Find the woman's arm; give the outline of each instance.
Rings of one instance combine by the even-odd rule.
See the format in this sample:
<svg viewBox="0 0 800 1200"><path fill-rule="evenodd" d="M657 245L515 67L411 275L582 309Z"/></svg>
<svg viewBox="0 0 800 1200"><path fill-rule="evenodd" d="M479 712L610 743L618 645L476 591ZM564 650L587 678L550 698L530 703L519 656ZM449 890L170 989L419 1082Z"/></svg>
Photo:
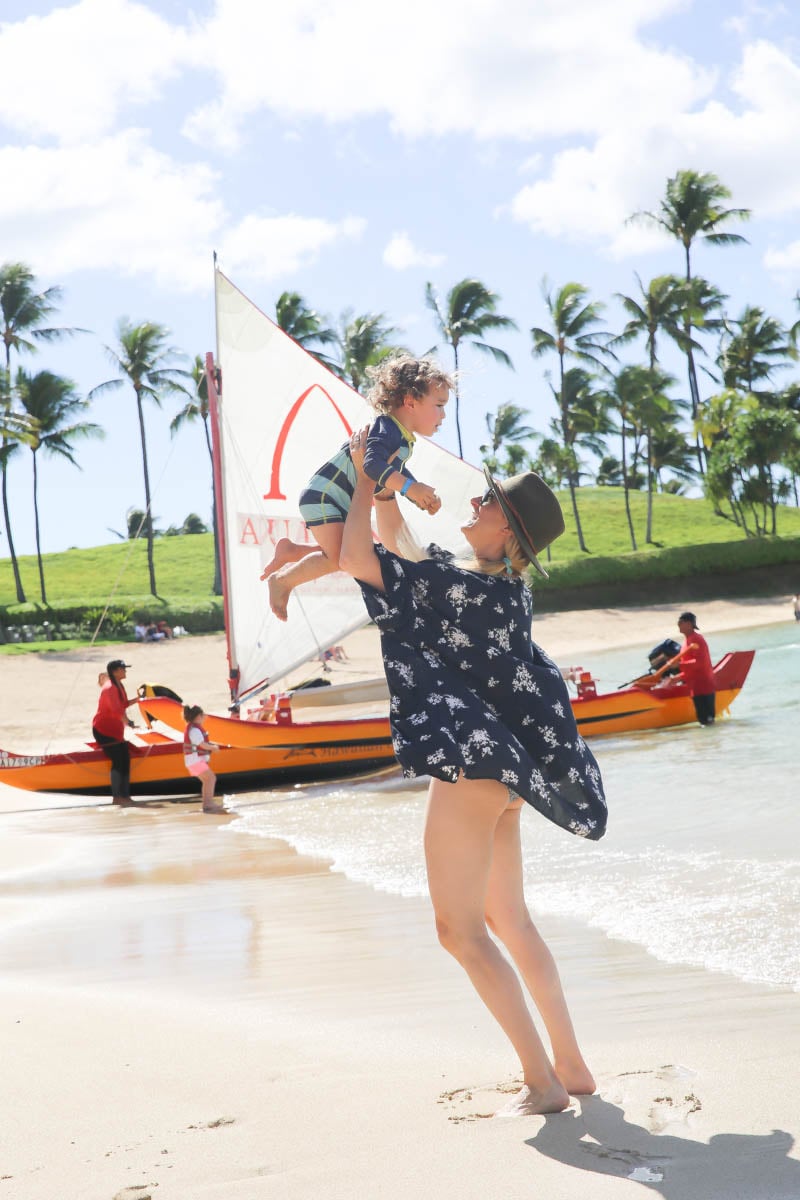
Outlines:
<svg viewBox="0 0 800 1200"><path fill-rule="evenodd" d="M400 507L393 497L389 500L376 499L375 509L378 537L381 543L394 553L399 555L398 542L398 535L404 527L405 523Z"/></svg>
<svg viewBox="0 0 800 1200"><path fill-rule="evenodd" d="M358 580L368 584L380 591L385 591L380 564L374 549L371 524L371 514L374 485L363 470L363 463L367 429L353 433L350 445L351 456L357 472L357 480L344 528L339 563L340 568Z"/></svg>

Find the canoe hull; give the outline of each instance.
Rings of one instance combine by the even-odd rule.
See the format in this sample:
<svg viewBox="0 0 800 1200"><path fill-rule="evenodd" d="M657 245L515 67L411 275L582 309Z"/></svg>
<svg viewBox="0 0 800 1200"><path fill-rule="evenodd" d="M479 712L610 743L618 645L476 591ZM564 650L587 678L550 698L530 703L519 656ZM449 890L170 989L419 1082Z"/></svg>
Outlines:
<svg viewBox="0 0 800 1200"><path fill-rule="evenodd" d="M218 792L254 790L295 782L330 779L372 770L395 762L391 742L383 738L361 738L299 748L293 745L276 745L269 748L231 748L218 751L211 756L210 765L217 775ZM0 753L0 782L24 790L96 796L110 796L110 763L100 751L88 750L75 753L40 756ZM185 770L182 746L163 744L134 750L131 761L131 795L139 796L199 794L200 783Z"/></svg>
<svg viewBox="0 0 800 1200"><path fill-rule="evenodd" d="M572 703L579 731L584 738L621 734L677 726L697 721L691 696L684 684L668 681L654 688L632 687L594 697L577 697ZM714 668L716 688L716 710L718 716L726 713L744 685L754 657L755 651L740 651L727 654Z"/></svg>

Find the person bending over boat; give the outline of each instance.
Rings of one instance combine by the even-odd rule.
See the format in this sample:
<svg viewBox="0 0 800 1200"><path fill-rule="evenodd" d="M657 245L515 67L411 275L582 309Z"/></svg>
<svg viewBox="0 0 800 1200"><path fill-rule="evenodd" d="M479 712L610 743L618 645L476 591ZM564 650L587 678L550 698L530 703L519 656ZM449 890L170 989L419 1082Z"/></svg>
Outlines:
<svg viewBox="0 0 800 1200"><path fill-rule="evenodd" d="M392 500L398 492L432 515L442 506L434 488L416 480L405 465L412 451L416 435L430 437L442 423L452 380L433 360L402 355L391 358L369 371L373 383L368 400L379 414L371 427L365 460L365 471L372 480L379 499ZM269 580L270 609L281 620L286 621L288 596L296 586L338 570L343 528L357 476L350 455L349 443L345 443L331 460L320 467L300 496L300 513L318 546L298 543L284 537L278 541L273 558L259 577Z"/></svg>
<svg viewBox="0 0 800 1200"><path fill-rule="evenodd" d="M699 632L694 612L686 611L678 618L678 627L684 638L684 643L678 654L666 662L655 674L660 677L673 667L679 667L680 675L690 692L698 721L702 725L706 726L715 724L715 702L716 684L709 650L706 640Z"/></svg>
<svg viewBox="0 0 800 1200"><path fill-rule="evenodd" d="M592 1094L596 1084L580 1051L553 957L533 924L524 899L519 825L523 800L567 831L596 840L606 828L606 804L598 765L578 732L565 683L557 667L531 640L531 595L522 579L530 563L545 576L537 555L565 530L558 500L538 475L530 472L499 482L486 470L487 492L471 500L471 517L462 528L474 557L462 565L434 546L427 560L411 562L392 552L402 520L395 504L378 505L378 531L385 545L374 544L371 531L372 481L363 473L364 430L351 438L351 453L359 475L344 529L340 566L360 583L368 612L380 629L384 666L391 696L393 747L407 777L430 775L424 842L429 886L440 943L462 964L477 991L514 1046L522 1065L523 1088L503 1113L517 1115L564 1110L571 1094ZM506 945L547 1028L552 1050L552 1064L529 1012L517 974L489 935L489 929Z"/></svg>
<svg viewBox="0 0 800 1200"><path fill-rule="evenodd" d="M111 760L111 781L112 803L117 804L132 804L130 793L130 747L125 738L125 727L134 725L127 715L127 708L136 702L136 697L128 699L124 685L128 665L121 660L113 660L107 663L107 680L102 684L96 713L92 723L93 737L106 757Z"/></svg>

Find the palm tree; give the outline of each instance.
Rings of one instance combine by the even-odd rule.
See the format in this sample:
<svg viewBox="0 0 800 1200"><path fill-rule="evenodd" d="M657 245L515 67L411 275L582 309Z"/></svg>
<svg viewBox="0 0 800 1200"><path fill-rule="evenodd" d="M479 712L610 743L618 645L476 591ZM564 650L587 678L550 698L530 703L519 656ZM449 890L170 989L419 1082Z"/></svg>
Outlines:
<svg viewBox="0 0 800 1200"><path fill-rule="evenodd" d="M654 432L652 442L652 455L655 480L659 490L676 494L687 484L694 481L698 473L693 461L693 451L683 432L674 425L667 424ZM662 483L661 474L662 470L672 472L672 478Z"/></svg>
<svg viewBox="0 0 800 1200"><path fill-rule="evenodd" d="M524 458L524 450L521 458L515 451L518 446L535 436L534 429L522 423L526 414L525 410L510 402L499 406L496 414L486 413L486 424L491 439L489 444L480 447L483 460L493 471L500 470L498 456L501 449L505 449L513 460Z"/></svg>
<svg viewBox="0 0 800 1200"><path fill-rule="evenodd" d="M615 357L608 344L611 335L598 329L603 305L595 301L588 301L588 288L572 281L551 293L546 278L542 285L543 295L551 320L551 328L531 327L533 357L540 357L548 353L556 353L559 363L559 388L553 390L560 407L562 443L566 449L571 445L569 404L565 383L565 361L568 356L604 369L603 357ZM575 491L577 484L577 470L569 473L568 482L580 550L588 552L583 536Z"/></svg>
<svg viewBox="0 0 800 1200"><path fill-rule="evenodd" d="M10 262L0 266L0 312L2 320L2 337L5 353L5 368L0 395L0 418L8 418L12 409L11 382L11 352L35 352L38 342L54 340L77 330L50 327L47 322L56 309L61 296L61 288L51 287L42 292L36 292L35 276L26 264ZM3 514L18 603L24 603L26 598L22 584L12 536L7 489L7 468L13 440L8 422L0 420L0 468Z"/></svg>
<svg viewBox="0 0 800 1200"><path fill-rule="evenodd" d="M339 329L335 336L335 341L339 351L339 362L330 364L334 373L348 382L358 392L368 380L368 367L375 366L387 357L400 351L401 347L394 344L390 340L398 331L388 323L385 314L373 313L354 316L349 311L342 314Z"/></svg>
<svg viewBox="0 0 800 1200"><path fill-rule="evenodd" d="M173 437L186 422L202 421L205 440L210 463L212 504L212 527L214 543L214 577L212 590L214 595L222 595L216 500L213 479L213 452L209 420L209 404L207 374L202 356L196 355L190 372L194 387L194 392L169 424Z"/></svg>
<svg viewBox="0 0 800 1200"><path fill-rule="evenodd" d="M44 370L31 376L20 368L16 378L16 392L25 411L36 423L36 430L29 444L33 457L33 496L36 548L42 604L47 604L43 565L41 552L38 498L38 452L43 449L46 453L63 457L73 465L78 466L73 453L73 443L76 439L104 435L103 431L97 424L73 419L88 408L87 402L78 396L73 381Z"/></svg>
<svg viewBox="0 0 800 1200"><path fill-rule="evenodd" d="M629 435L633 435L638 416L643 404L643 398L648 394L650 386L650 373L648 368L637 365L624 366L614 377L612 385L607 392L610 407L614 408L620 419L622 482L624 493L624 502L632 549L636 552L637 546L630 505L630 491L633 473L629 470L627 450Z"/></svg>
<svg viewBox="0 0 800 1200"><path fill-rule="evenodd" d="M487 333L497 329L516 330L517 326L513 319L496 313L496 307L500 297L477 279L467 278L455 284L448 293L444 306L430 282L425 285L425 304L433 311L440 336L452 347L454 359L455 389L455 414L459 456L463 459L463 446L460 422L459 348L463 342L470 342L478 352L490 355L495 361L513 369L512 361L507 353L483 340Z"/></svg>
<svg viewBox="0 0 800 1200"><path fill-rule="evenodd" d="M768 381L773 371L790 365L786 360L797 356L790 334L777 319L767 316L762 308L748 305L738 320L727 323L729 338L723 345L718 361L722 371L724 387L729 388L741 388L750 393L755 393L757 384Z"/></svg>
<svg viewBox="0 0 800 1200"><path fill-rule="evenodd" d="M119 372L119 376L96 386L90 393L89 399L110 390L117 390L129 381L135 392L140 435L145 494L145 527L147 542L147 554L151 594L157 596L153 554L154 535L143 404L144 397L148 397L160 405L162 392L189 393L182 380L191 379L191 372L170 364L183 355L166 344L170 332L162 325L152 322L144 322L136 326L126 318L120 318L117 329L117 347L106 347L107 353Z"/></svg>
<svg viewBox="0 0 800 1200"><path fill-rule="evenodd" d="M683 314L686 298L686 287L684 281L673 275L668 274L652 278L646 289L637 273L636 278L641 294L639 299L616 293L629 319L622 332L611 340L612 344L626 343L642 335L646 340L650 368L656 367L657 359L657 337L661 332L672 340L684 351L688 346L683 324ZM694 343L696 348L700 348L698 343Z"/></svg>
<svg viewBox="0 0 800 1200"><path fill-rule="evenodd" d="M632 215L631 220L645 222L663 229L682 244L684 251L686 284L692 281L691 248L697 238L714 245L727 245L747 242L742 235L721 231L721 227L732 220L748 220L752 210L741 208L725 208L721 205L732 196L729 189L712 173L701 173L691 170L682 170L667 181L665 196L656 212L643 210ZM686 346L692 417L696 418L700 401L696 370L691 345ZM690 342L694 323L691 303L684 313L684 331Z"/></svg>
<svg viewBox="0 0 800 1200"><path fill-rule="evenodd" d="M298 344L326 367L332 367L331 360L323 353L313 347L330 346L337 344L337 332L325 324L325 319L307 305L303 297L298 292L282 292L276 303L276 322L281 329L295 340Z"/></svg>

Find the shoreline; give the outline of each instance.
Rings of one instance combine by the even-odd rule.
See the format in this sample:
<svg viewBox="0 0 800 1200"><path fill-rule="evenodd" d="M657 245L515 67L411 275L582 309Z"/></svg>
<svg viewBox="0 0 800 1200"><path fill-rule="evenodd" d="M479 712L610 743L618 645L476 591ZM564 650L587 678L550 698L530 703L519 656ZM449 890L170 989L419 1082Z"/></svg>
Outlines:
<svg viewBox="0 0 800 1200"><path fill-rule="evenodd" d="M152 1200L210 1200L368 1196L420 1200L453 1191L466 1200L501 1194L521 1200L534 1190L555 1200L623 1200L637 1179L668 1199L787 1200L797 1194L800 1164L791 1154L798 1123L799 997L690 967L671 966L569 918L542 918L540 924L557 957L587 1056L598 1076L599 1095L574 1100L567 1113L509 1121L487 1121L514 1086L514 1055L457 966L437 945L428 900L379 893L295 852L278 840L220 833L187 806L153 804L147 812L101 809L9 817L0 862L0 925L7 970L0 992L0 1017L8 1083L0 1173L15 1200L46 1200L60 1194L110 1200L127 1186L151 1190ZM32 843L23 872L8 876L18 838Z"/></svg>

